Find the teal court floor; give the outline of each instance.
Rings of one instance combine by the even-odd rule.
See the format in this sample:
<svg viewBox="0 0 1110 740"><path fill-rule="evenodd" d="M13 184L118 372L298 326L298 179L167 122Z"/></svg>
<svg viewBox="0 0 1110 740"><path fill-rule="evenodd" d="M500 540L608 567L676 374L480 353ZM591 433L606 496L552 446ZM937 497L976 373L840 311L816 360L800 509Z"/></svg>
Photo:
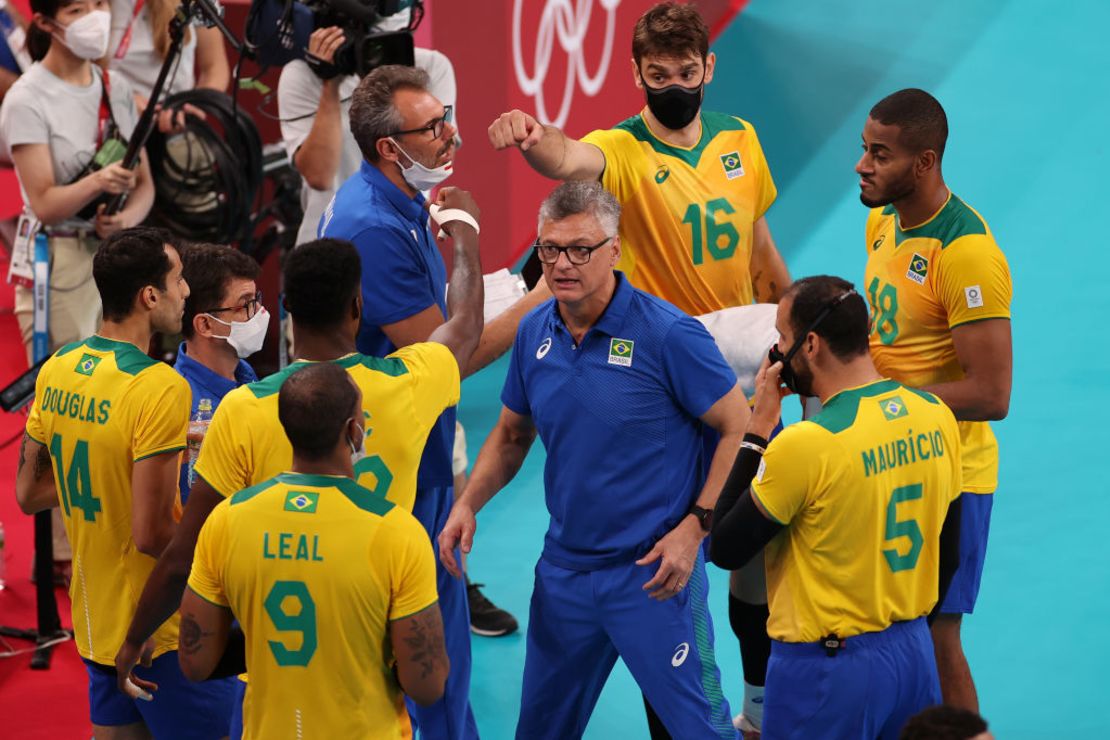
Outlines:
<svg viewBox="0 0 1110 740"><path fill-rule="evenodd" d="M832 272L859 283L864 269L863 209L858 200L854 168L863 123L871 105L890 91L915 85L932 91L947 109L951 130L943 167L950 187L984 215L1008 257L1014 280L1014 383L1009 418L994 427L1002 448L1001 475L980 602L963 630L984 713L998 738L1110 738L1110 480L1103 413L1110 407L1110 352L1103 338L1110 301L1106 287L1108 238L1099 226L1108 209L1107 140L1110 129L1110 44L1105 41L1110 5L1092 0L1052 3L1031 0L844 1L753 0L713 46L719 57L716 78L707 91L707 107L740 115L755 124L778 184L779 196L767 219L794 276ZM547 521L542 492L543 450L538 443L515 481L482 512L470 569L492 599L526 621L534 568ZM497 740L513 736L525 649L523 633L500 639L474 638L473 703L483 737ZM593 715L586 738L647 737L639 693L626 670L618 663ZM506 365L502 361L466 382L459 416L467 428L471 460L499 412L498 396ZM711 567L711 603L726 697L738 708L742 687L737 649L727 624L725 575Z"/></svg>

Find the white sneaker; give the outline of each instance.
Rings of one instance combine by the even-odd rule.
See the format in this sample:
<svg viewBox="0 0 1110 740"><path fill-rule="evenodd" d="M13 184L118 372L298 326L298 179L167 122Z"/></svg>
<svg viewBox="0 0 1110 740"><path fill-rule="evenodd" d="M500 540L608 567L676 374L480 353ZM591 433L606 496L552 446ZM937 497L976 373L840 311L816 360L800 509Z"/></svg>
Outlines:
<svg viewBox="0 0 1110 740"><path fill-rule="evenodd" d="M735 716L732 721L733 726L742 733L744 740L758 740L761 735L760 728L756 726L741 713Z"/></svg>

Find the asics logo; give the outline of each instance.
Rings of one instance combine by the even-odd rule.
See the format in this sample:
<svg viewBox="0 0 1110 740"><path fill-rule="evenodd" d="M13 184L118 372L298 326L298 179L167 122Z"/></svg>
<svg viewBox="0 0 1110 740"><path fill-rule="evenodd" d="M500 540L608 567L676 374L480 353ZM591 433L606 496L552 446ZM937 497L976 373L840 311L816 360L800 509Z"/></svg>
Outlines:
<svg viewBox="0 0 1110 740"><path fill-rule="evenodd" d="M552 345L552 338L548 337L541 343L536 352L536 359L543 359L549 351Z"/></svg>
<svg viewBox="0 0 1110 740"><path fill-rule="evenodd" d="M606 13L604 43L600 61L593 76L588 73L584 56L584 41L589 28L594 0L546 0L536 33L533 54L534 74L529 74L525 65L522 38L522 10L525 0L514 0L512 39L514 70L519 87L524 94L534 98L536 105L536 117L542 123L562 128L568 119L576 83L587 96L593 97L600 91L608 72L614 46L616 11L622 0L598 0ZM557 114L551 115L548 109L543 88L553 60L555 38L566 57L566 78Z"/></svg>
<svg viewBox="0 0 1110 740"><path fill-rule="evenodd" d="M690 648L689 643L683 642L678 645L674 654L671 659L672 666L676 668L684 664L688 656Z"/></svg>
<svg viewBox="0 0 1110 740"><path fill-rule="evenodd" d="M657 170L654 177L656 183L661 185L670 175L670 171L668 165L661 165Z"/></svg>

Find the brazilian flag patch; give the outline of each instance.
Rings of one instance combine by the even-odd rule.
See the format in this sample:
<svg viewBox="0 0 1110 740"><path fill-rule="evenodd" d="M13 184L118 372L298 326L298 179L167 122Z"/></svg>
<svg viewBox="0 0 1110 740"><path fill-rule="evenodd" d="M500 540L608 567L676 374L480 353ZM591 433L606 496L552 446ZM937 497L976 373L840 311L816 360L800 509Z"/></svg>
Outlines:
<svg viewBox="0 0 1110 740"><path fill-rule="evenodd" d="M908 271L906 277L912 281L923 286L926 280L929 262L927 258L915 252L911 259Z"/></svg>
<svg viewBox="0 0 1110 740"><path fill-rule="evenodd" d="M611 364L626 367L631 367L634 348L634 342L631 340L616 338L611 339L608 363Z"/></svg>
<svg viewBox="0 0 1110 740"><path fill-rule="evenodd" d="M736 151L719 156L727 178L730 180L745 175L740 156L737 150Z"/></svg>
<svg viewBox="0 0 1110 740"><path fill-rule="evenodd" d="M884 416L888 421L893 420L907 416L908 412L903 401L899 395L879 401L879 404Z"/></svg>
<svg viewBox="0 0 1110 740"><path fill-rule="evenodd" d="M306 513L315 513L317 506L320 493L307 491L289 491L286 496L284 510L288 511Z"/></svg>
<svg viewBox="0 0 1110 740"><path fill-rule="evenodd" d="M86 353L83 354L75 368L75 372L83 375L92 376L94 371L102 359L101 357Z"/></svg>

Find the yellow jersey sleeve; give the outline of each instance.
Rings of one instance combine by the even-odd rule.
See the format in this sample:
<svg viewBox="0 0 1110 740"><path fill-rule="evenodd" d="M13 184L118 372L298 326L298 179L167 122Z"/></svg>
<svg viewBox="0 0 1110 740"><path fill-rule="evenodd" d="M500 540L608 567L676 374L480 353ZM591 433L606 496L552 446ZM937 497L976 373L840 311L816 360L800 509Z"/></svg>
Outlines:
<svg viewBox="0 0 1110 740"><path fill-rule="evenodd" d="M230 500L224 499L210 514L204 524L198 538L188 582L189 587L198 595L205 600L222 607L230 607L223 580L223 575L227 551L227 520Z"/></svg>
<svg viewBox="0 0 1110 740"><path fill-rule="evenodd" d="M455 357L446 346L437 342L424 342L403 347L388 357L402 360L413 380L411 388L414 408L419 424L430 429L445 409L455 405L460 401L461 383L459 367Z"/></svg>
<svg viewBox="0 0 1110 740"><path fill-rule="evenodd" d="M217 493L226 498L251 485L250 473L243 462L250 458L245 446L248 436L235 433L239 398L250 391L245 387L240 387L227 395L217 407L204 438L194 470L196 474L205 480ZM273 434L285 434L275 418Z"/></svg>
<svg viewBox="0 0 1110 740"><path fill-rule="evenodd" d="M25 427L25 433L33 440L45 446L47 445L45 430L42 425L41 408L40 404L46 384L46 379L48 375L46 371L47 365L44 366L36 379L35 388L35 395Z"/></svg>
<svg viewBox="0 0 1110 740"><path fill-rule="evenodd" d="M766 513L779 524L788 525L808 503L816 488L817 470L823 445L818 436L825 433L816 425L808 422L801 422L787 427L770 443L751 484L752 494Z"/></svg>
<svg viewBox="0 0 1110 740"><path fill-rule="evenodd" d="M436 585L435 564L432 546L425 530L410 513L399 507L395 507L387 516L385 522L390 525L390 541L388 551L391 555L390 570L390 603L388 617L390 621L408 617L436 603L438 597Z"/></svg>
<svg viewBox="0 0 1110 740"><path fill-rule="evenodd" d="M163 372L160 366L156 366L157 371L140 376L131 390L125 397L127 403L137 404L134 417L136 421L132 434L132 454L135 462L160 454L185 449L191 403L191 390L186 380L167 366Z"/></svg>
<svg viewBox="0 0 1110 740"><path fill-rule="evenodd" d="M754 221L758 220L763 217L777 197L777 188L775 184L768 164L754 128L750 123L738 119L746 126L751 135L750 149L748 155L751 168L758 177L758 183L756 191Z"/></svg>
<svg viewBox="0 0 1110 740"><path fill-rule="evenodd" d="M958 238L941 251L938 264L936 293L947 312L949 328L976 321L998 318L1010 318L1010 306L1012 295L1011 275L1006 259L990 234L972 234Z"/></svg>
<svg viewBox="0 0 1110 740"><path fill-rule="evenodd" d="M644 173L644 158L641 150L635 139L627 132L617 129L596 130L586 135L581 141L598 147L605 157L605 166L601 179L601 184L623 204L631 197Z"/></svg>

